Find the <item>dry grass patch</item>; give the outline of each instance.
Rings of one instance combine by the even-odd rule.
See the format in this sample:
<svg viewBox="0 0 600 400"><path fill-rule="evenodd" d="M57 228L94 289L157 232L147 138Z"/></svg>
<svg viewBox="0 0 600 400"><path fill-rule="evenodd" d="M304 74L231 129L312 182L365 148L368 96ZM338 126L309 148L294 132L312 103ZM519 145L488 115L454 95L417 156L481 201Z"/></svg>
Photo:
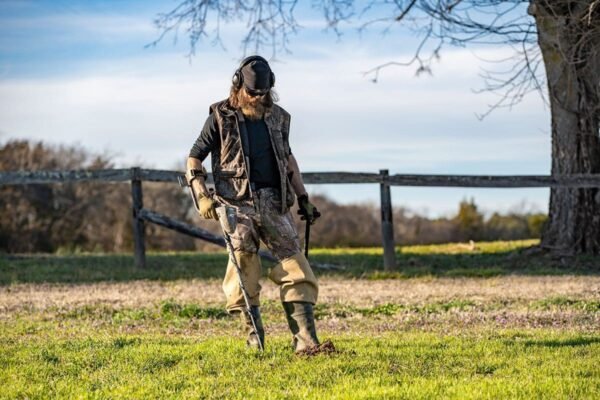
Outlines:
<svg viewBox="0 0 600 400"><path fill-rule="evenodd" d="M480 303L525 302L555 297L562 297L575 300L583 299L600 300L600 276L501 276L492 278L418 278L403 280L377 280L345 279L334 277L321 277L320 282L320 304L346 304L359 307L366 307L389 303L410 305L452 301L458 299ZM207 280L192 279L172 281L144 281L80 284L16 284L0 287L0 315L7 317L12 313L29 310L39 312L50 309L66 309L83 307L88 305L105 306L116 309L147 307L171 299L180 303L194 303L202 305L222 304L224 300L220 280L213 279ZM263 283L262 297L266 300L275 301L279 299L278 288L268 280Z"/></svg>

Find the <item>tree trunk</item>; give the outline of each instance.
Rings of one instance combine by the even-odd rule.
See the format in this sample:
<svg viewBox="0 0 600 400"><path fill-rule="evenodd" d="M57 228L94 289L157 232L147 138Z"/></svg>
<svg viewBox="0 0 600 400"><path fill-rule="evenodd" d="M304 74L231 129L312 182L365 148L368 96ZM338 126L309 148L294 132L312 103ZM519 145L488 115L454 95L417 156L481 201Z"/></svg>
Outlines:
<svg viewBox="0 0 600 400"><path fill-rule="evenodd" d="M532 0L529 12L535 16L538 32L538 40L542 53L546 70L552 119L552 161L551 174L556 175L566 175L576 173L600 173L600 140L599 136L600 100L600 4L592 0L579 1L551 0ZM542 235L542 247L561 254L600 254L600 188L572 189L553 188L550 193L549 218Z"/></svg>

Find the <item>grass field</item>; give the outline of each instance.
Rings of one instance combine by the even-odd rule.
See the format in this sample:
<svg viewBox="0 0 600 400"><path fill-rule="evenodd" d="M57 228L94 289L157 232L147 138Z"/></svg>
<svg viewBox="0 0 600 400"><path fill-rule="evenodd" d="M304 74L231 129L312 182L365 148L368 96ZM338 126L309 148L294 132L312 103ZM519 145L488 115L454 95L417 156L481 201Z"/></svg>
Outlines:
<svg viewBox="0 0 600 400"><path fill-rule="evenodd" d="M511 242L478 243L474 249L465 245L415 246L398 248L398 272L381 272L381 249L315 249L312 260L346 267L343 271L319 273L321 292L316 311L321 339L333 339L339 352L310 358L293 356L289 347L289 338L276 287L267 280L263 286L263 316L267 332L267 351L262 355L246 349L238 322L225 313L220 285L226 254L150 254L148 270L134 270L131 255L12 256L0 258L0 398L326 398L457 398L600 398L600 264L596 258L558 259L527 255L521 251L534 241Z"/></svg>

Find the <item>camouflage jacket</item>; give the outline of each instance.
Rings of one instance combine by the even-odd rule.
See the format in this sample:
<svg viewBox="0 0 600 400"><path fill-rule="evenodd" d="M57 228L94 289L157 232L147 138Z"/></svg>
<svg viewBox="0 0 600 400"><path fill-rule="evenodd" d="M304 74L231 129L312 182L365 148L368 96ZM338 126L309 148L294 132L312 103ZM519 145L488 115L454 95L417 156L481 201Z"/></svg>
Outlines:
<svg viewBox="0 0 600 400"><path fill-rule="evenodd" d="M241 139L239 119L243 118L240 112L231 108L227 100L223 100L210 106L210 113L214 113L219 128L220 142L219 148L214 150L211 157L213 174L217 199L233 206L253 205L250 183L248 178L249 164L249 157L245 154ZM285 213L294 204L295 196L287 175L288 159L290 154L289 137L289 131L290 115L282 108L274 104L270 111L265 114L264 118L271 140L279 171L280 180L281 206L281 214Z"/></svg>

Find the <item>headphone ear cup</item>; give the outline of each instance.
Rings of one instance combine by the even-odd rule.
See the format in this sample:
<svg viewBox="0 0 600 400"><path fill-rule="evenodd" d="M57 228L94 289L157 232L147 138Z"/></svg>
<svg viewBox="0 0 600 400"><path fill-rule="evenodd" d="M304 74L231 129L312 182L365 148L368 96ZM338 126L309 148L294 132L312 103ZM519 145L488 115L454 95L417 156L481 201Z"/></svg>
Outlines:
<svg viewBox="0 0 600 400"><path fill-rule="evenodd" d="M235 88L238 89L242 86L243 81L243 77L239 68L238 70L236 70L232 78L232 83Z"/></svg>
<svg viewBox="0 0 600 400"><path fill-rule="evenodd" d="M271 85L269 86L274 87L275 83L275 74L271 71L270 75Z"/></svg>

